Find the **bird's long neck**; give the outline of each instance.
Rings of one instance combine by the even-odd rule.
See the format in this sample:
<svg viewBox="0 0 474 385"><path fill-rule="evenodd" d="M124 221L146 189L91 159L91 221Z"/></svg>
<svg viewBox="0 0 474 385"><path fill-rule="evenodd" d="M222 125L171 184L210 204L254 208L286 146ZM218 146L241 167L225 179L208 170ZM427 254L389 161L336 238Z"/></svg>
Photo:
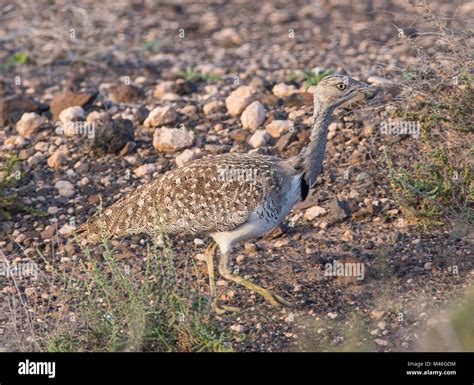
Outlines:
<svg viewBox="0 0 474 385"><path fill-rule="evenodd" d="M304 178L309 188L313 186L317 177L321 171L326 147L328 127L334 108L325 106L319 99L316 94L314 97L314 111L312 128L308 146L304 147L298 156L300 165L304 173Z"/></svg>

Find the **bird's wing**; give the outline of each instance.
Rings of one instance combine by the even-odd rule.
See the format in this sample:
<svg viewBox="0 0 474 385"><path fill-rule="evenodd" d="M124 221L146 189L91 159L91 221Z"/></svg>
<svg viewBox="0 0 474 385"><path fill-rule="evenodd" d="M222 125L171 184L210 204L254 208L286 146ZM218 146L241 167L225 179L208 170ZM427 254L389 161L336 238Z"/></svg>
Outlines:
<svg viewBox="0 0 474 385"><path fill-rule="evenodd" d="M284 180L278 170L281 160L273 157L238 154L226 154L200 159L170 171L152 183L142 186L103 211L102 225L98 227L98 218L90 218L89 225L81 228L85 231L102 227L103 233L109 237L138 233L151 233L159 228L168 233L194 233L230 231L245 223L252 212L268 198L282 191Z"/></svg>

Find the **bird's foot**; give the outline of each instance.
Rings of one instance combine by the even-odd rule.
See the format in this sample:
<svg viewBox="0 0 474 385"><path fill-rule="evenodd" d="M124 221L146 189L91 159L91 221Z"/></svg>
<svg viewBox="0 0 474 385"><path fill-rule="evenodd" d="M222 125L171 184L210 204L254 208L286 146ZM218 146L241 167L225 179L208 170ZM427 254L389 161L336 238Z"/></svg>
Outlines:
<svg viewBox="0 0 474 385"><path fill-rule="evenodd" d="M221 315L227 312L239 312L242 310L238 307L231 306L225 305L221 305L216 302L218 301L213 301L211 305L212 310L216 313L216 314Z"/></svg>
<svg viewBox="0 0 474 385"><path fill-rule="evenodd" d="M260 295L269 303L275 307L283 306L290 307L294 306L279 295L271 292L271 291L260 286L255 284L248 280L243 279L238 283L240 283L252 291L256 292Z"/></svg>
<svg viewBox="0 0 474 385"><path fill-rule="evenodd" d="M279 304L284 306L287 307L294 307L294 305L293 304L282 297L280 295L273 293L274 298L276 299Z"/></svg>

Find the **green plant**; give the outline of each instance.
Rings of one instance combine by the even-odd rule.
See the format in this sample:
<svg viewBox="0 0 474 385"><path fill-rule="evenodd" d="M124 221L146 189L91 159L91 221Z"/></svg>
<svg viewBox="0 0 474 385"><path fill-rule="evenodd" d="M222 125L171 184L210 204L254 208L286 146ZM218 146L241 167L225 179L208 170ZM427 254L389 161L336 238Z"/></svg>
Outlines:
<svg viewBox="0 0 474 385"><path fill-rule="evenodd" d="M19 168L18 158L14 155L13 155L3 160L0 164L0 217L7 219L12 219L11 212L15 210L22 210L36 215L43 216L47 214L42 211L28 206L23 203L16 192L10 191L19 184L23 176Z"/></svg>
<svg viewBox="0 0 474 385"><path fill-rule="evenodd" d="M191 67L189 66L183 71L179 71L177 75L178 77L188 81L198 80L209 81L216 81L220 79L220 76L219 76L215 74L208 73L204 73L197 71Z"/></svg>
<svg viewBox="0 0 474 385"><path fill-rule="evenodd" d="M423 225L432 224L442 224L441 217L457 216L469 222L474 222L474 214L472 207L474 200L474 184L472 172L467 165L460 169L456 169L450 161L445 151L439 146L426 151L422 159L409 168L394 168L391 160L386 156L391 187L398 197L399 204L409 210Z"/></svg>
<svg viewBox="0 0 474 385"><path fill-rule="evenodd" d="M320 81L322 79L327 76L331 74L333 72L330 70L325 70L317 71L309 69L304 69L302 72L304 79L303 87L306 89L313 85L317 85Z"/></svg>
<svg viewBox="0 0 474 385"><path fill-rule="evenodd" d="M212 318L208 298L200 293L195 281L191 286L190 275L178 273L170 246L164 234L156 234L154 246L147 246L143 270L135 269L118 261L106 240L102 238L100 258L94 257L87 248L82 248L85 257L76 270L68 273L58 271L46 261L48 270L57 272L56 280L61 286L61 303L67 304L67 310L46 314L44 323L50 326L43 336L36 338L36 344L41 351L203 351L231 351L230 335L221 331ZM163 247L156 246L161 236L163 240Z"/></svg>
<svg viewBox="0 0 474 385"><path fill-rule="evenodd" d="M28 60L29 59L28 54L22 51L18 51L13 54L7 58L4 62L0 64L0 70L5 71L10 69L18 65L20 65L25 64Z"/></svg>

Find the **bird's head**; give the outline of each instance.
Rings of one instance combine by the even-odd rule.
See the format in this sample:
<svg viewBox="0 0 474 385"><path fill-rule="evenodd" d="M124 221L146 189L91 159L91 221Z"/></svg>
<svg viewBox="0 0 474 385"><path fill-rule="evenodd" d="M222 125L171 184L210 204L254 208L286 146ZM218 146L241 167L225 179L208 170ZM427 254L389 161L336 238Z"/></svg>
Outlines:
<svg viewBox="0 0 474 385"><path fill-rule="evenodd" d="M314 94L315 102L327 108L333 109L338 107L344 103L358 96L362 96L365 94L369 94L375 90L367 84L359 81L358 81L347 76L337 74L335 75L331 75L324 78L318 83Z"/></svg>

